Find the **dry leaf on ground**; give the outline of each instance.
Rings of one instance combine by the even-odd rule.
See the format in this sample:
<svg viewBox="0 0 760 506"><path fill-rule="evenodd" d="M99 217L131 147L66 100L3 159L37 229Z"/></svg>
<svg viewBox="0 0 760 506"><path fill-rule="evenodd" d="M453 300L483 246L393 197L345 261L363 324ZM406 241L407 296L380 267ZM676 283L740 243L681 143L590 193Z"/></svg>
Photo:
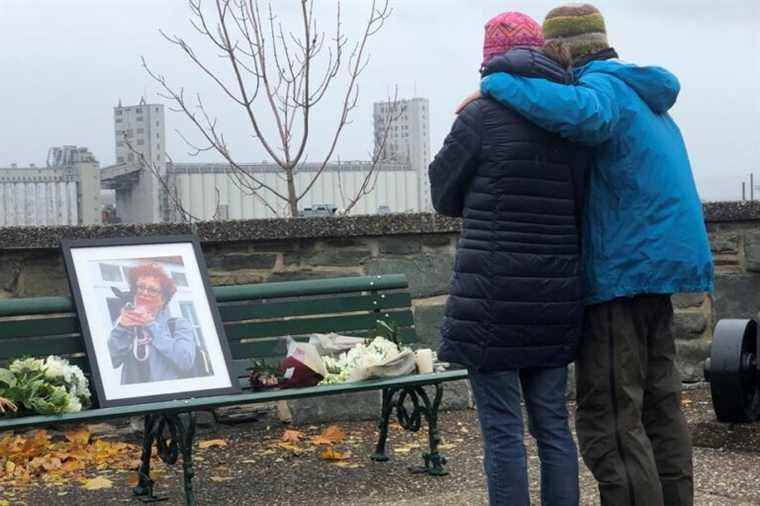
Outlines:
<svg viewBox="0 0 760 506"><path fill-rule="evenodd" d="M100 476L95 478L94 478L83 481L83 488L87 490L99 490L104 489L111 488L113 484L111 480L104 477Z"/></svg>
<svg viewBox="0 0 760 506"><path fill-rule="evenodd" d="M332 461L340 461L347 460L350 455L346 452L341 452L336 450L332 448L326 448L320 455L320 457L325 460Z"/></svg>
<svg viewBox="0 0 760 506"><path fill-rule="evenodd" d="M293 444L289 443L280 442L275 445L279 448L284 449L296 455L300 455L304 450L301 448Z"/></svg>
<svg viewBox="0 0 760 506"><path fill-rule="evenodd" d="M228 446L228 441L221 439L210 440L200 441L198 445L199 449L206 449L210 448L215 447L223 448Z"/></svg>
<svg viewBox="0 0 760 506"><path fill-rule="evenodd" d="M345 468L354 469L362 467L360 464L348 462L346 461L337 461L333 464L338 467Z"/></svg>
<svg viewBox="0 0 760 506"><path fill-rule="evenodd" d="M337 425L332 425L324 430L320 435L316 436L311 439L312 444L319 445L329 445L338 444L344 441L346 437L346 433Z"/></svg>
<svg viewBox="0 0 760 506"><path fill-rule="evenodd" d="M210 479L211 481L216 482L221 482L230 481L234 479L231 477L225 477L215 476L211 476Z"/></svg>
<svg viewBox="0 0 760 506"><path fill-rule="evenodd" d="M292 443L294 444L299 442L304 435L302 432L294 430L285 430L281 438L282 441L288 443Z"/></svg>
<svg viewBox="0 0 760 506"><path fill-rule="evenodd" d="M73 445L80 446L85 446L90 443L91 433L87 430L80 430L78 431L72 431L66 432L65 436L68 441Z"/></svg>

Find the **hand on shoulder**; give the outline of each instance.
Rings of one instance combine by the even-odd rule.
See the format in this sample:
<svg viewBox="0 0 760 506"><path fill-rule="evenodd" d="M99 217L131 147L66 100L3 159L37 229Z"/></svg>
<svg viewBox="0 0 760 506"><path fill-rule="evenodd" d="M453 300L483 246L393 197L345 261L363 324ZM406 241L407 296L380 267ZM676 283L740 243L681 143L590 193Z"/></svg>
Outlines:
<svg viewBox="0 0 760 506"><path fill-rule="evenodd" d="M479 89L478 91L472 93L465 98L457 107L454 114L459 114L470 104L476 100L482 98L482 95Z"/></svg>

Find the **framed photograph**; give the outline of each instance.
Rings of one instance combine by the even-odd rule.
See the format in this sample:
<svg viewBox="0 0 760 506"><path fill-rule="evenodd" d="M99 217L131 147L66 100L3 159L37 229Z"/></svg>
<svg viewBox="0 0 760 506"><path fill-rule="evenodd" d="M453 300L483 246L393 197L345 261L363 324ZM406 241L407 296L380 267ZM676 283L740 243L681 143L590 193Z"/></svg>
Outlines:
<svg viewBox="0 0 760 506"><path fill-rule="evenodd" d="M198 241L192 236L68 241L62 242L65 265L82 330L99 404L104 407L234 393L239 392L239 386L231 374L229 349Z"/></svg>

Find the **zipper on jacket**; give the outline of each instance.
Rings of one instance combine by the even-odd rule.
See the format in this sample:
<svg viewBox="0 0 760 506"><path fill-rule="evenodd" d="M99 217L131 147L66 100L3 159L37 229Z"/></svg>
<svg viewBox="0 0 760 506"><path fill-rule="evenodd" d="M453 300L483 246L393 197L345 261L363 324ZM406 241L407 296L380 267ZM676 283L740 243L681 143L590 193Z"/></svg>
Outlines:
<svg viewBox="0 0 760 506"><path fill-rule="evenodd" d="M613 407L613 418L616 443L625 472L629 496L630 506L636 506L635 496L633 490L633 481L631 478L623 447L619 424L618 401L617 397L615 371L615 355L614 336L612 336L613 321L612 310L612 305L608 308L608 325L609 347L609 379L610 383L611 399Z"/></svg>

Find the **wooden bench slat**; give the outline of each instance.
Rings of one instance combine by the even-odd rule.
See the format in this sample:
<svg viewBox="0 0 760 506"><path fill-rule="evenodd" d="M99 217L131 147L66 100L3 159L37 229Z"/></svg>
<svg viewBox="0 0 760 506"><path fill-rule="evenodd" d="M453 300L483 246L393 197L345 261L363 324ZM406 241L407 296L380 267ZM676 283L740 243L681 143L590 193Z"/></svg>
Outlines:
<svg viewBox="0 0 760 506"><path fill-rule="evenodd" d="M221 305L220 311L224 323L261 318L269 318L303 316L375 310L383 310L410 307L411 299L408 293L393 293L361 296L312 299L304 299L282 302L247 304L240 303ZM0 321L0 340L42 336L54 336L80 333L80 326L77 318L71 314L46 318L33 318L22 320L12 320Z"/></svg>
<svg viewBox="0 0 760 506"><path fill-rule="evenodd" d="M253 357L260 359L281 359L285 357L287 351L281 337L272 337L246 341L229 341L231 355L235 359L249 359ZM404 342L414 342L416 334L413 328L399 328L400 339ZM367 334L368 330L363 332L347 332L346 334L356 335L361 338L361 334ZM308 338L294 338L299 341L308 341Z"/></svg>
<svg viewBox="0 0 760 506"><path fill-rule="evenodd" d="M133 416L158 412L173 413L195 411L217 407L266 402L381 389L387 387L399 387L425 385L458 380L467 378L467 370L453 370L440 373L408 375L403 377L303 388L256 392L246 392L242 394L199 398L151 403L87 410L81 412L50 416L32 416L17 418L0 419L0 431L5 430L47 426L66 423L78 423Z"/></svg>
<svg viewBox="0 0 760 506"><path fill-rule="evenodd" d="M218 302L227 302L314 295L404 289L408 287L408 283L404 275L384 275L380 276L349 277L345 278L284 282L213 287ZM71 297L38 297L33 298L8 299L0 300L0 317L69 313L76 311Z"/></svg>
<svg viewBox="0 0 760 506"><path fill-rule="evenodd" d="M395 323L400 326L410 326L414 325L412 311L406 311L389 311L376 314L372 313L360 315L313 318L303 318L268 322L258 321L243 323L233 323L225 324L225 332L230 343L244 339L285 336L291 336L315 333L323 333L373 329L379 319Z"/></svg>
<svg viewBox="0 0 760 506"><path fill-rule="evenodd" d="M50 355L54 355L67 356L85 352L84 344L80 335L75 335L71 336L55 336L33 337L26 337L18 339L4 339L0 345L0 360L25 356L46 357Z"/></svg>
<svg viewBox="0 0 760 506"><path fill-rule="evenodd" d="M408 288L408 283L404 275L383 275L377 276L351 277L301 281L279 282L215 287L214 291L218 302L226 302L319 295L402 289Z"/></svg>
<svg viewBox="0 0 760 506"><path fill-rule="evenodd" d="M411 306L411 299L409 293L390 293L386 294L315 298L301 298L291 301L251 303L232 303L220 304L219 309L223 322L231 322L252 319L334 314L363 311L382 310L397 308L406 308Z"/></svg>
<svg viewBox="0 0 760 506"><path fill-rule="evenodd" d="M63 335L80 333L80 326L77 318L71 315L46 318L35 318L22 320L4 321L0 321L0 346L6 346L5 340L29 337Z"/></svg>

